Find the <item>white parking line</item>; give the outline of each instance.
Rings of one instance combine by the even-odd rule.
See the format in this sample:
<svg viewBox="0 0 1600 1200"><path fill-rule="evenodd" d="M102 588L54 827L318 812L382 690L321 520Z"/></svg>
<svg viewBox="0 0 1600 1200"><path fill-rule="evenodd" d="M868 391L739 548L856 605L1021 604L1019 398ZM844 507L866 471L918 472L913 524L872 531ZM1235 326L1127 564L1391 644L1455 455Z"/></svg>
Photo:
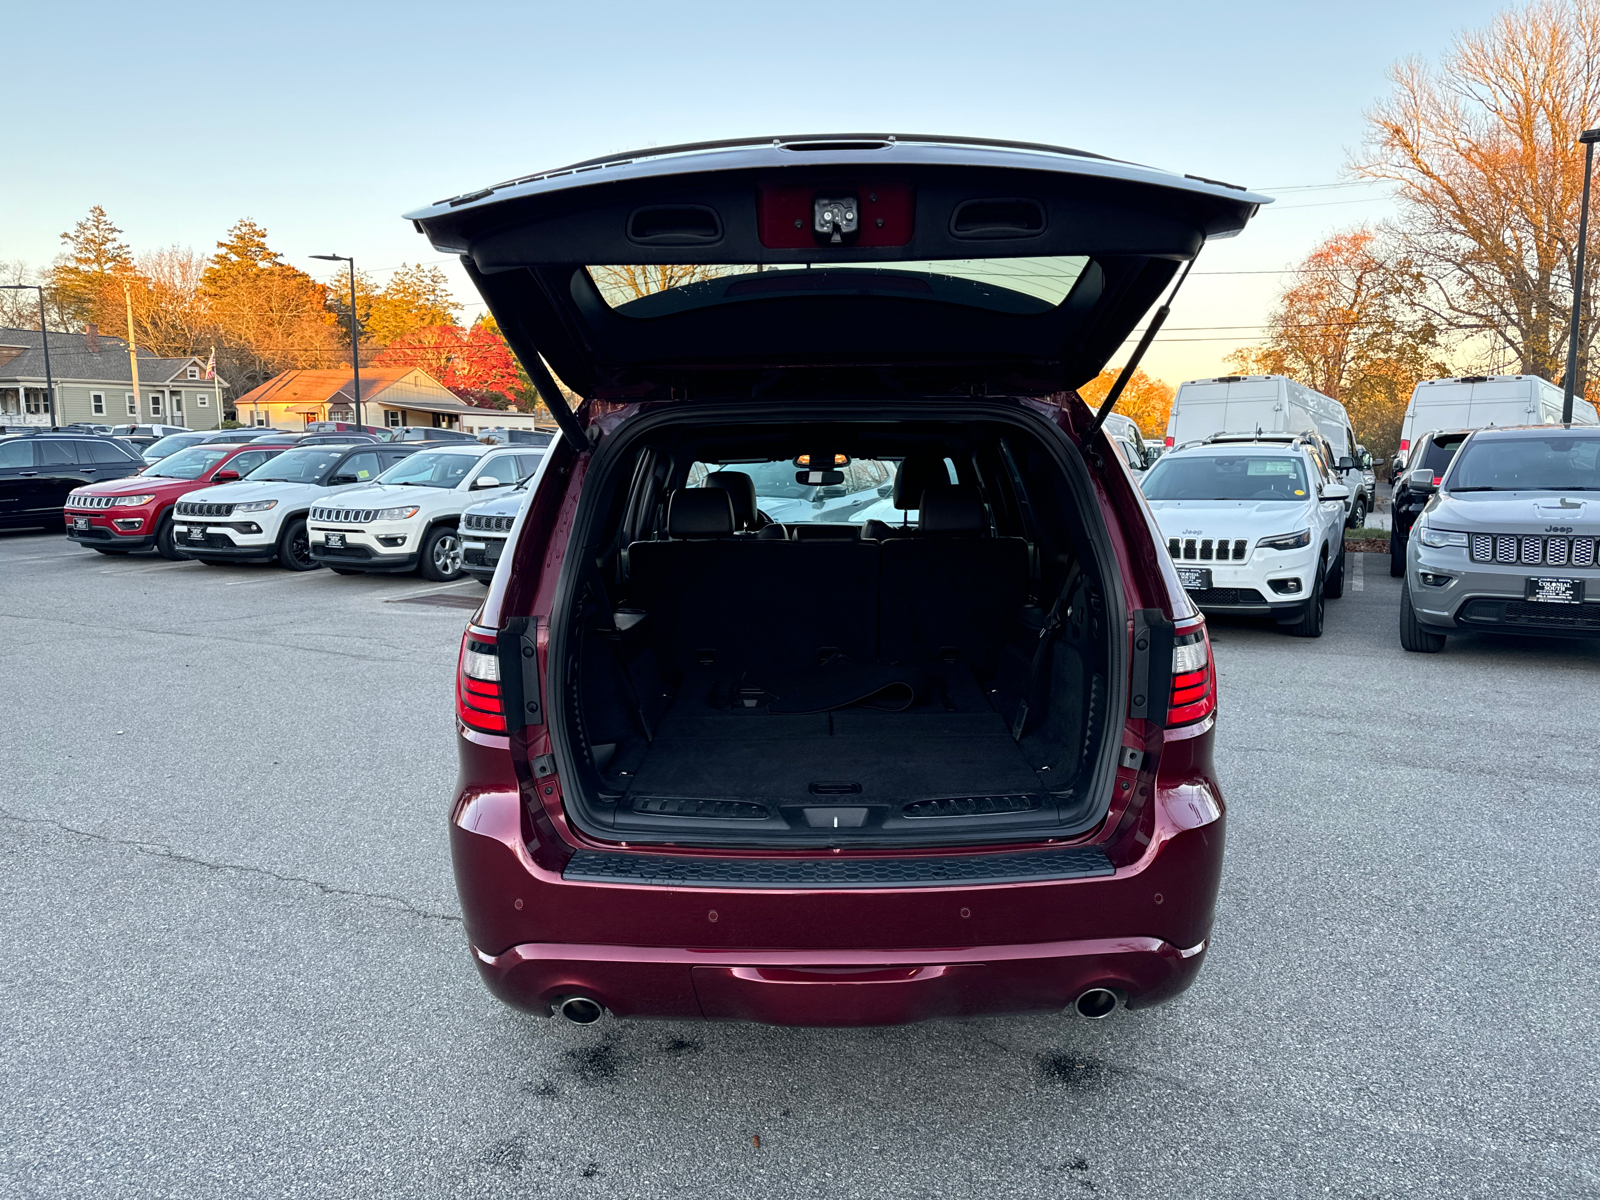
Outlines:
<svg viewBox="0 0 1600 1200"><path fill-rule="evenodd" d="M388 600L402 599L414 596L446 592L461 587L475 585L480 586L475 579L470 578L456 583L402 593L392 597L387 597Z"/></svg>
<svg viewBox="0 0 1600 1200"><path fill-rule="evenodd" d="M1351 585L1352 592L1364 592L1364 554L1358 553L1354 563L1354 569Z"/></svg>

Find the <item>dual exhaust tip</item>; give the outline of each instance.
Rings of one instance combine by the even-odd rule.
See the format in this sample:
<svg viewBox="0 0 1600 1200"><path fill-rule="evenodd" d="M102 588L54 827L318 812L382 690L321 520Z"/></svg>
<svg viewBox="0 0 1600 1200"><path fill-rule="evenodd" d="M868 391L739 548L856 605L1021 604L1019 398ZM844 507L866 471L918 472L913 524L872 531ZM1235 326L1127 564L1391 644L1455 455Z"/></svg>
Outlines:
<svg viewBox="0 0 1600 1200"><path fill-rule="evenodd" d="M1116 991L1102 987L1086 989L1075 1000L1072 1007L1079 1016L1091 1020L1102 1020L1115 1012L1122 1002L1121 997ZM571 1023L583 1026L595 1024L604 1016L605 1008L597 1001L587 996L569 996L554 1004L554 1014Z"/></svg>
<svg viewBox="0 0 1600 1200"><path fill-rule="evenodd" d="M555 1003L554 1010L556 1015L573 1024L580 1025L591 1025L599 1021L605 1013L605 1009L597 1000L584 996L569 996Z"/></svg>

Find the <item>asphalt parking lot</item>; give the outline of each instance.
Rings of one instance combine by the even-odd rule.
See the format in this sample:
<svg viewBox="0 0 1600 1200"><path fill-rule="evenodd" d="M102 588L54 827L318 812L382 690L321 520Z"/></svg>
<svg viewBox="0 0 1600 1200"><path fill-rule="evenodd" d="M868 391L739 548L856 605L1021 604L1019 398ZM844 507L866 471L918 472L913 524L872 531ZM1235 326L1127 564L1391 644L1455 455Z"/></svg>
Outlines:
<svg viewBox="0 0 1600 1200"><path fill-rule="evenodd" d="M514 1014L486 995L468 959L448 864L444 819L455 771L450 684L471 581L444 590L414 578L367 578L98 556L51 535L0 535L0 676L8 702L0 807L0 1193L18 1196L1056 1197L1060 1196L1600 1196L1600 957L1594 949L1600 878L1600 740L1594 736L1600 645L1463 636L1437 657L1402 654L1386 557L1368 555L1312 643L1244 622L1213 622L1223 692L1217 764L1230 806L1228 862L1210 959L1197 985L1171 1006L1094 1023L1052 1015L854 1031L609 1021L585 1030Z"/></svg>

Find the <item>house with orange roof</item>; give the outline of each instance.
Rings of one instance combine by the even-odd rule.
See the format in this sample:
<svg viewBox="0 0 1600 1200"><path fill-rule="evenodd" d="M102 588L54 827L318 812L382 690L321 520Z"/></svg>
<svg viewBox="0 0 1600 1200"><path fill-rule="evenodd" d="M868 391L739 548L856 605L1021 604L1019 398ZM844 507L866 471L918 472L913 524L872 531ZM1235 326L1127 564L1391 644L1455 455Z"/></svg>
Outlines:
<svg viewBox="0 0 1600 1200"><path fill-rule="evenodd" d="M242 424L289 430L303 429L313 421L332 420L354 421L354 379L349 369L301 369L286 371L238 398L234 405L237 418ZM360 374L361 423L391 427L410 426L458 428L463 416L476 410L420 367L363 367Z"/></svg>

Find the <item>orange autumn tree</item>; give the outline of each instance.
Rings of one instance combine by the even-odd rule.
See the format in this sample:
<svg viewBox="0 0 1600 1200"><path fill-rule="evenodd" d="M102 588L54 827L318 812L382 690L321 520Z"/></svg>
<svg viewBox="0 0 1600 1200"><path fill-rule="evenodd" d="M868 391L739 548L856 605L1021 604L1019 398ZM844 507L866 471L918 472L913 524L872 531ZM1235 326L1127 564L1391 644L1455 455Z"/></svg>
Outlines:
<svg viewBox="0 0 1600 1200"><path fill-rule="evenodd" d="M1145 438L1159 438L1164 435L1175 392L1171 386L1146 374L1143 370L1136 370L1119 398L1115 411L1134 419ZM1078 394L1092 408L1096 408L1104 401L1121 370L1108 368L1087 384L1078 389Z"/></svg>
<svg viewBox="0 0 1600 1200"><path fill-rule="evenodd" d="M496 406L509 407L520 391L520 382L515 362L503 338L483 321L479 321L469 330L453 325L435 325L422 328L396 339L372 360L375 367L420 367L450 389L477 393L490 392L504 398L505 403Z"/></svg>

